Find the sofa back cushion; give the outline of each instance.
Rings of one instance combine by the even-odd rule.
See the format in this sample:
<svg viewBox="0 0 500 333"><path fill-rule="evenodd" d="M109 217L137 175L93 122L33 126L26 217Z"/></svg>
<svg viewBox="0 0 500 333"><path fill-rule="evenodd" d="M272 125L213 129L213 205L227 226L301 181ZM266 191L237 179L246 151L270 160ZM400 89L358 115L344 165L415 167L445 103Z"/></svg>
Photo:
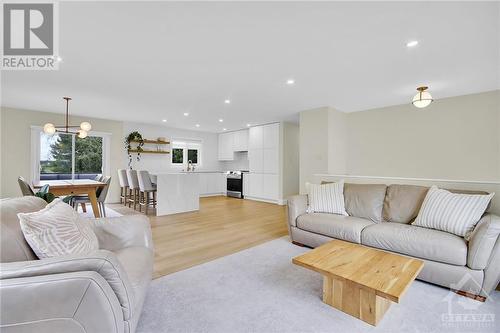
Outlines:
<svg viewBox="0 0 500 333"><path fill-rule="evenodd" d="M345 208L347 213L352 216L369 219L375 222L382 222L382 212L387 186L384 184L355 184L345 183L344 188Z"/></svg>
<svg viewBox="0 0 500 333"><path fill-rule="evenodd" d="M0 262L11 262L33 260L38 259L25 239L21 229L19 220L17 216L18 213L27 213L39 211L45 207L46 203L43 199L33 196L26 196L17 198L5 199L0 200L0 222L1 226L0 239Z"/></svg>
<svg viewBox="0 0 500 333"><path fill-rule="evenodd" d="M412 185L404 185L394 184L388 186L383 207L383 220L390 222L403 223L407 224L414 220L417 216L421 206L429 188L428 187Z"/></svg>

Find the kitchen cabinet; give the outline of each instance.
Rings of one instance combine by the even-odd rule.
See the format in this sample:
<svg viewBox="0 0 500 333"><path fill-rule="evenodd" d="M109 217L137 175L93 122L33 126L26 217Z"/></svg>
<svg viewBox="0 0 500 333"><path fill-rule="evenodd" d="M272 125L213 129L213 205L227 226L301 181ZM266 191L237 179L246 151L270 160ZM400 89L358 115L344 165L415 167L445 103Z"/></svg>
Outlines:
<svg viewBox="0 0 500 333"><path fill-rule="evenodd" d="M230 132L224 133L220 133L218 139L218 159L223 161L234 160L234 152L248 151L249 147L249 130L241 130L239 131Z"/></svg>
<svg viewBox="0 0 500 333"><path fill-rule="evenodd" d="M233 149L235 152L244 151L248 151L249 134L249 130L242 130L233 132L232 131L234 143Z"/></svg>
<svg viewBox="0 0 500 333"><path fill-rule="evenodd" d="M224 194L226 186L226 176L224 173L210 172L199 172L199 191L201 196L213 195L220 194Z"/></svg>
<svg viewBox="0 0 500 333"><path fill-rule="evenodd" d="M230 133L223 133L219 134L218 141L218 159L221 160L233 160L234 158L234 138L233 133L229 132Z"/></svg>
<svg viewBox="0 0 500 333"><path fill-rule="evenodd" d="M248 141L248 151L249 169L250 173L244 175L247 179L245 182L247 190L246 197L265 201L280 202L280 186L279 182L280 176L280 124L278 123L264 125L251 127L249 130Z"/></svg>

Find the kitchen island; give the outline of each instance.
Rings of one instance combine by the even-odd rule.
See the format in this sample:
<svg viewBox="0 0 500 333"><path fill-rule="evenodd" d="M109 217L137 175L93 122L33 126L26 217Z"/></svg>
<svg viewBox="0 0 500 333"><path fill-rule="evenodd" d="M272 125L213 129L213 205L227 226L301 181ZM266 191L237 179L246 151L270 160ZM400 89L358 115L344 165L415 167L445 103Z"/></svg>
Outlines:
<svg viewBox="0 0 500 333"><path fill-rule="evenodd" d="M159 216L179 213L199 210L199 199L200 195L199 190L199 185L200 181L198 173L188 172L180 172L176 173L151 173L151 181L157 184L157 198L156 215Z"/></svg>

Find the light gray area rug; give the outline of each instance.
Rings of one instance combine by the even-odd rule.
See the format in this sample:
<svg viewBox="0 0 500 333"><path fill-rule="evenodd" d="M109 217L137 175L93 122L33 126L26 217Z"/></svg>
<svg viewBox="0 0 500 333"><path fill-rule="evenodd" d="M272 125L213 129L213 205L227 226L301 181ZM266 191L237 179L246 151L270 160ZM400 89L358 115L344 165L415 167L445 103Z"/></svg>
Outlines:
<svg viewBox="0 0 500 333"><path fill-rule="evenodd" d="M400 304L393 304L378 326L374 327L322 303L322 279L320 275L292 264L291 258L308 250L291 244L287 238L281 238L186 270L157 279L152 282L138 327L138 332L146 333L159 332L365 332L500 332L500 292L494 292L485 304L455 294L446 289L415 280Z"/></svg>

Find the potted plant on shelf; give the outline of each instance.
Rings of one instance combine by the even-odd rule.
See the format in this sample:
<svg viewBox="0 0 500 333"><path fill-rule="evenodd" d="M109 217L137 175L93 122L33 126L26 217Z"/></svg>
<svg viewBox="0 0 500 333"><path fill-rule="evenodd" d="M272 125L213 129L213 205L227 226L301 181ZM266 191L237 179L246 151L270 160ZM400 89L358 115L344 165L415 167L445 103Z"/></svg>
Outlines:
<svg viewBox="0 0 500 333"><path fill-rule="evenodd" d="M134 152L137 152L137 161L140 161L141 156L141 152L143 151L142 147L144 144L144 140L142 136L138 131L134 131L129 134L125 139L125 147L127 151L129 159L128 167L132 170L131 162L132 164L132 147L131 143L133 142L137 143L137 147L134 148Z"/></svg>

